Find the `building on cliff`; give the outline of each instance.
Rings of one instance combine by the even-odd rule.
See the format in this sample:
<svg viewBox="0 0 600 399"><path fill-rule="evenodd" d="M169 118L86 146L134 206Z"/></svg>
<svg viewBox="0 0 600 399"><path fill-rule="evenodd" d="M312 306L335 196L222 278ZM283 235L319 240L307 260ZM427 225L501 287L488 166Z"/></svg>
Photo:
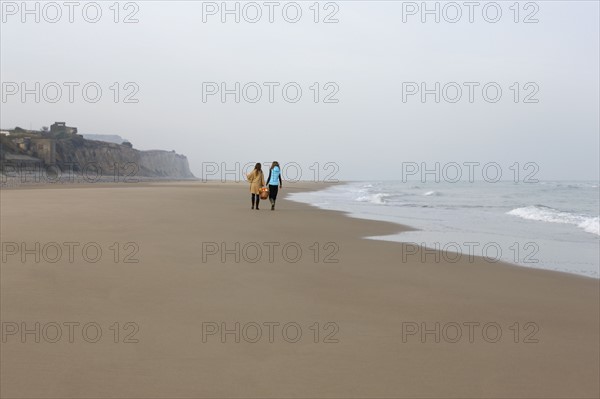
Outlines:
<svg viewBox="0 0 600 399"><path fill-rule="evenodd" d="M75 127L68 127L65 122L56 122L50 126L50 132L52 135L56 135L65 134L72 135L77 134L77 128Z"/></svg>

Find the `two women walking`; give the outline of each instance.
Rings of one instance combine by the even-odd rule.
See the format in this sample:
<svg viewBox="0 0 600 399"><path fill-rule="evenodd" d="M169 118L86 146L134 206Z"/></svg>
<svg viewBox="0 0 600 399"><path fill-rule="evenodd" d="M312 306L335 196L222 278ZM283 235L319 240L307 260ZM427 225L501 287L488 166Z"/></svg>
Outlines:
<svg viewBox="0 0 600 399"><path fill-rule="evenodd" d="M257 163L252 172L247 175L247 178L250 183L250 188L252 204L252 209L259 210L260 194L261 190L265 185L265 181L261 163ZM268 186L269 200L271 204L271 210L275 209L276 200L279 188L282 188L281 170L277 161L274 161L271 166L268 177L266 182Z"/></svg>

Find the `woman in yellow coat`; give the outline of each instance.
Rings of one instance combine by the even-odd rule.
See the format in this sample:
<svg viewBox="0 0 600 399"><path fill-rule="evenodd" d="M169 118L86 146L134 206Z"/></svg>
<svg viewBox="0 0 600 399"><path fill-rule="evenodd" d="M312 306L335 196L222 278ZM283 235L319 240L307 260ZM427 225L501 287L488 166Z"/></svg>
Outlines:
<svg viewBox="0 0 600 399"><path fill-rule="evenodd" d="M259 193L260 188L265 185L264 175L262 171L261 163L256 163L255 167L252 172L247 175L247 178L250 183L250 188L252 203L252 208L250 209L255 209L255 203L256 205L256 210L259 210L259 204L260 198Z"/></svg>

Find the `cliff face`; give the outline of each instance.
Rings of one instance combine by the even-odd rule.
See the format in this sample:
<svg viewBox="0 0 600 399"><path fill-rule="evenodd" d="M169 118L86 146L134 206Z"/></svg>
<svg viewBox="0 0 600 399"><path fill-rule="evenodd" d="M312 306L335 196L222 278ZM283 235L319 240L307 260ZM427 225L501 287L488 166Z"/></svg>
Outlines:
<svg viewBox="0 0 600 399"><path fill-rule="evenodd" d="M153 150L149 151L134 150L129 143L119 144L85 139L80 135L43 135L42 132L28 131L14 136L0 135L0 169L11 162L18 165L24 162L37 162L48 167L57 167L64 172L84 173L90 176L100 176L105 177L122 176L132 178L138 177L187 179L194 177L190 170L187 158L172 151ZM48 153L54 161L49 164L36 152L37 148L36 139L42 137L50 138L45 143L49 145ZM23 145L23 137L29 137L31 144Z"/></svg>
<svg viewBox="0 0 600 399"><path fill-rule="evenodd" d="M117 144L121 144L127 140L118 135L113 135L93 134L81 134L84 138L84 139L97 141L113 143Z"/></svg>
<svg viewBox="0 0 600 399"><path fill-rule="evenodd" d="M56 160L58 166L67 170L71 168L75 171L86 171L90 173L102 172L102 175L111 176L117 173L121 176L128 176L178 178L194 178L189 168L188 159L183 155L163 150L142 151L134 149L125 145L75 138L68 140L57 140L56 145Z"/></svg>
<svg viewBox="0 0 600 399"><path fill-rule="evenodd" d="M140 169L152 176L179 177L180 178L194 178L194 176L189 169L188 161L186 157L172 152L157 150L150 151L139 151L140 159Z"/></svg>

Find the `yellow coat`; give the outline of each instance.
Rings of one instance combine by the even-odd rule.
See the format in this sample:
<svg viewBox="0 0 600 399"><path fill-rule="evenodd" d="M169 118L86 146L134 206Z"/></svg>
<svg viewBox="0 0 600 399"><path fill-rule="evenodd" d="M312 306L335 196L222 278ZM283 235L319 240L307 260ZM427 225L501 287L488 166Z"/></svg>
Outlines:
<svg viewBox="0 0 600 399"><path fill-rule="evenodd" d="M247 175L247 178L250 183L250 192L253 194L259 194L259 189L265 185L264 175L262 171L258 172L258 174L256 170L253 170L252 172Z"/></svg>

